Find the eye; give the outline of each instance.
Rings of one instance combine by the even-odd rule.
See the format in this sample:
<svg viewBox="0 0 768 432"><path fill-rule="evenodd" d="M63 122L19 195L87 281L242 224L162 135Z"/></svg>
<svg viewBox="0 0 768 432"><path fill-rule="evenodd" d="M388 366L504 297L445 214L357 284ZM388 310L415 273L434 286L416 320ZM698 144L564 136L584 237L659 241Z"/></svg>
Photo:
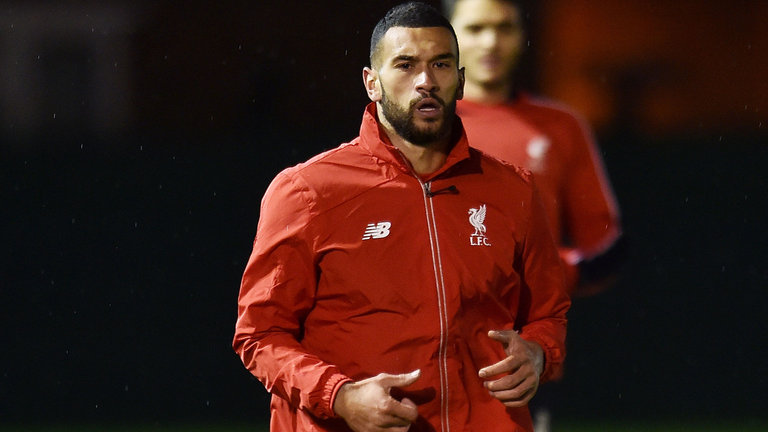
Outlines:
<svg viewBox="0 0 768 432"><path fill-rule="evenodd" d="M483 28L481 25L469 25L465 27L466 31L471 34L476 34L480 32Z"/></svg>
<svg viewBox="0 0 768 432"><path fill-rule="evenodd" d="M434 63L434 67L439 68L437 69L442 69L450 67L450 64L446 62L442 61L438 61Z"/></svg>
<svg viewBox="0 0 768 432"><path fill-rule="evenodd" d="M413 65L410 63L399 63L395 65L395 68L401 70L405 71L409 70L413 68Z"/></svg>
<svg viewBox="0 0 768 432"><path fill-rule="evenodd" d="M520 32L521 28L519 24L511 22L505 22L498 26L497 25L497 30L502 34L507 34L505 35L514 34Z"/></svg>

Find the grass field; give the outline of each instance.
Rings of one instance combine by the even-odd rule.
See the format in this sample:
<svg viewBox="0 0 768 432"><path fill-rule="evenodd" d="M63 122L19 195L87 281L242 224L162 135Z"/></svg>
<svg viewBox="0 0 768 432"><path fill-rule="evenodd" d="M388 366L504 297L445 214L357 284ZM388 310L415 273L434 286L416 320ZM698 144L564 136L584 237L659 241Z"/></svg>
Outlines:
<svg viewBox="0 0 768 432"><path fill-rule="evenodd" d="M571 424L567 424L553 428L555 432L667 432L763 432L768 431L768 422L746 421L735 423L717 423L717 424L701 422L667 422L663 423L649 422L626 423L622 422L602 422Z"/></svg>
<svg viewBox="0 0 768 432"><path fill-rule="evenodd" d="M555 425L554 432L721 432L763 432L768 431L768 420L742 420L726 422L647 422L584 422ZM248 425L201 425L197 424L164 426L160 425L66 425L46 426L0 425L0 432L131 432L268 432L268 426L256 424Z"/></svg>

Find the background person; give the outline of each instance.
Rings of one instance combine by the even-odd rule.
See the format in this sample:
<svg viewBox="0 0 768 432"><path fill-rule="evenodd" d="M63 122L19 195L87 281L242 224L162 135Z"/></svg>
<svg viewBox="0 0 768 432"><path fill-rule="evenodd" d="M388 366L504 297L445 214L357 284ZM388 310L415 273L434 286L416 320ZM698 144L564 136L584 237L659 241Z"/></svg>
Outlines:
<svg viewBox="0 0 768 432"><path fill-rule="evenodd" d="M497 157L531 170L542 195L551 231L559 245L560 256L567 275L566 287L571 296L593 295L607 288L614 280L625 253L618 207L606 175L591 132L585 122L567 108L557 103L532 96L520 89L514 77L527 40L524 25L524 11L520 2L511 0L444 0L444 8L457 33L463 66L467 69L464 99L458 103L457 112L462 119L472 145ZM536 431L543 432L550 429L551 396L546 388L535 403Z"/></svg>
<svg viewBox="0 0 768 432"><path fill-rule="evenodd" d="M525 167L532 171L543 198L551 230L560 247L560 254L566 269L568 293L579 296L593 294L608 287L624 254L619 210L590 129L585 122L572 111L560 104L530 95L516 86L514 74L526 43L523 11L518 0L444 0L445 11L456 31L466 78L464 99L458 102L457 109L473 146L509 162Z"/></svg>

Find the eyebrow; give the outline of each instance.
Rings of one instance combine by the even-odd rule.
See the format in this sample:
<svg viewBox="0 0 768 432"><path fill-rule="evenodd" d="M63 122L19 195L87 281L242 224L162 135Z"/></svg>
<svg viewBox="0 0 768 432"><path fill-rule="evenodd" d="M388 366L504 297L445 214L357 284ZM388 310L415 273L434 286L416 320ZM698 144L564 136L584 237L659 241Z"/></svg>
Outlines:
<svg viewBox="0 0 768 432"><path fill-rule="evenodd" d="M401 61L414 61L419 60L417 56L403 54L396 56L392 59L392 62ZM455 55L452 53L442 53L444 54L439 54L429 59L429 61L443 60L450 59L456 59Z"/></svg>

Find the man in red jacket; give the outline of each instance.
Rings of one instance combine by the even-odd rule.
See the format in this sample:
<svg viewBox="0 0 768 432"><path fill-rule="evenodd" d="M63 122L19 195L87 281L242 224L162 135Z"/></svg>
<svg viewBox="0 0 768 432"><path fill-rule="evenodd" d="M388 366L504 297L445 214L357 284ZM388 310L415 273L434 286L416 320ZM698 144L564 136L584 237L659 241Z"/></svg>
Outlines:
<svg viewBox="0 0 768 432"><path fill-rule="evenodd" d="M513 76L525 47L524 11L521 0L443 0L444 9L456 31L466 73L465 98L458 103L457 112L461 118L471 145L503 160L531 169L541 194L552 233L557 243L566 275L566 288L572 296L594 295L610 286L624 257L624 244L622 240L618 207L589 128L584 121L564 106L532 96L520 90ZM549 409L536 406L536 432L549 431ZM550 404L548 391L544 391L534 405Z"/></svg>
<svg viewBox="0 0 768 432"><path fill-rule="evenodd" d="M532 423L527 407L540 382L559 376L565 355L566 314L569 303L557 254L538 195L527 172L471 149L454 109L464 87L456 37L448 21L437 10L423 3L409 3L394 8L376 25L371 40L371 66L363 69L363 84L372 103L366 108L358 138L278 174L264 196L253 251L243 274L233 346L245 365L271 392L271 429L275 431L436 431L532 431Z"/></svg>
<svg viewBox="0 0 768 432"><path fill-rule="evenodd" d="M472 146L504 160L531 170L541 193L553 236L558 244L567 277L567 290L574 296L595 294L609 286L624 255L619 210L590 129L582 119L563 105L535 97L520 90L513 77L525 45L524 11L519 0L444 0L444 9L457 33L463 64L466 68L465 98L457 104L457 113L461 118Z"/></svg>

